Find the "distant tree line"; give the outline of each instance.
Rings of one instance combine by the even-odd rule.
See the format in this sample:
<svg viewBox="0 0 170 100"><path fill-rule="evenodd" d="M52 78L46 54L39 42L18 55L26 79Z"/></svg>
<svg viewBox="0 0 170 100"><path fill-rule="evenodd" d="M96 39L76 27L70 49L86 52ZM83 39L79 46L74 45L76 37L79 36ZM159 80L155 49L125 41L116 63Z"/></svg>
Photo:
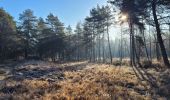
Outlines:
<svg viewBox="0 0 170 100"><path fill-rule="evenodd" d="M15 22L12 17L6 11L1 8L0 11L0 55L1 61L5 60L6 59L22 59L37 58L42 59L46 59L50 58L53 62L57 59L63 59L66 51L66 36L63 23L58 19L58 17L50 13L45 20L42 18L37 18L34 14L32 10L28 9L21 13L19 18L19 22Z"/></svg>
<svg viewBox="0 0 170 100"><path fill-rule="evenodd" d="M45 60L57 61L70 60L74 60L78 61L83 60L88 60L91 62L112 63L114 58L120 58L120 63L125 58L130 58L130 64L133 65L139 64L140 66L142 60L145 60L151 63L155 57L160 62L162 58L165 65L169 67L169 62L168 57L170 57L170 18L169 14L170 10L170 0L110 0L108 4L110 4L113 6L100 6L98 5L90 10L89 16L86 17L82 23L78 22L74 30L73 30L71 26L65 27L58 17L51 13L44 19L42 18L37 18L34 14L32 10L28 9L21 13L18 22L14 21L12 16L5 11L1 7L0 12L0 57L1 61L8 59L26 59L35 58ZM116 27L113 25L117 25L121 27L120 33L116 33L120 36L116 37L114 41L111 37L110 29ZM118 22L116 20L116 16L120 16Z"/></svg>
<svg viewBox="0 0 170 100"><path fill-rule="evenodd" d="M88 59L93 62L97 61L101 61L105 62L105 56L109 57L112 63L112 54L109 32L109 28L112 23L110 21L112 17L111 12L109 6L97 6L97 8L93 8L90 12L90 16L86 18L83 24L80 22L77 23L75 30L72 30L71 26L65 27L63 23L59 20L57 16L56 16L51 13L48 15L46 19L41 18L37 18L34 14L32 10L28 9L24 11L19 15L19 21L14 21L13 17L8 14L5 10L1 8L1 13L0 11L1 16L0 37L1 37L0 41L0 55L1 61L8 59L29 59L34 58L39 59L56 61L59 60L83 60ZM106 43L109 48L109 55L105 54L106 52ZM107 40L106 38L107 35Z"/></svg>

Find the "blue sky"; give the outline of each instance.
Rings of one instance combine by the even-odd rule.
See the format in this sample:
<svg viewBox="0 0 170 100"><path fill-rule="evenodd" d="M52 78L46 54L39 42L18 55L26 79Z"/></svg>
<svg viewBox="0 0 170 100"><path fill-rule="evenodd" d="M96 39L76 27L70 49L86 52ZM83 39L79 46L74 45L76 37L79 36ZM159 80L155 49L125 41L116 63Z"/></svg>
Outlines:
<svg viewBox="0 0 170 100"><path fill-rule="evenodd" d="M16 19L14 20L18 20L19 14L23 12L26 9L32 9L37 17L41 17L46 18L46 16L50 13L52 13L58 16L59 18L66 26L69 25L75 26L75 24L79 21L83 21L84 18L89 15L89 13L90 9L96 6L98 5L96 4L102 5L106 4L107 0L0 0L0 7L2 7Z"/></svg>

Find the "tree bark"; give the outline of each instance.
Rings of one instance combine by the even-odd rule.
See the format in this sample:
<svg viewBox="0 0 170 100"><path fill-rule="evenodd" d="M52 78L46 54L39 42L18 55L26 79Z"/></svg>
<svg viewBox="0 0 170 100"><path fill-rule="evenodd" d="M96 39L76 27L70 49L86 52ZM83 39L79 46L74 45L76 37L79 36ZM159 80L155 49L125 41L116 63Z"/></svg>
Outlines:
<svg viewBox="0 0 170 100"><path fill-rule="evenodd" d="M111 65L112 63L112 55L110 42L109 29L109 25L108 25L107 26L107 32L108 44L109 48L110 60ZM108 23L108 21L107 19L107 25Z"/></svg>
<svg viewBox="0 0 170 100"><path fill-rule="evenodd" d="M144 43L145 50L148 62L149 60L150 62L148 51L146 43L145 34L144 30L142 30L142 32Z"/></svg>
<svg viewBox="0 0 170 100"><path fill-rule="evenodd" d="M170 56L170 22L169 24L169 58Z"/></svg>
<svg viewBox="0 0 170 100"><path fill-rule="evenodd" d="M101 41L100 32L99 35L99 62L101 62Z"/></svg>
<svg viewBox="0 0 170 100"><path fill-rule="evenodd" d="M157 37L161 51L163 59L165 66L170 67L169 61L167 55L165 47L163 41L161 34L160 26L158 20L156 12L156 0L153 0L152 3L152 11L154 19L155 25L156 25Z"/></svg>
<svg viewBox="0 0 170 100"><path fill-rule="evenodd" d="M122 24L121 27L121 34L120 47L120 60L122 63L123 55L123 44L122 43L123 39L121 38L123 38L122 34L123 36L122 29Z"/></svg>
<svg viewBox="0 0 170 100"><path fill-rule="evenodd" d="M102 41L103 39L102 47L102 51L103 49L102 54L103 58L102 56L103 62L104 64L105 60L105 37L104 39L105 36L103 32L103 34Z"/></svg>
<svg viewBox="0 0 170 100"><path fill-rule="evenodd" d="M129 20L131 21L129 21L130 35L130 65L135 65L135 52L134 45L135 47L134 41L135 43L134 38L133 24L131 18L131 16Z"/></svg>
<svg viewBox="0 0 170 100"><path fill-rule="evenodd" d="M155 42L155 49L157 61L160 61L161 57L160 59L160 54L158 41L155 35L154 34Z"/></svg>
<svg viewBox="0 0 170 100"><path fill-rule="evenodd" d="M93 49L93 62L97 61L96 60L95 47L95 30L94 29L95 25L94 27L95 23L93 21L93 36L92 34L93 40L92 39L93 43L93 47L92 45Z"/></svg>
<svg viewBox="0 0 170 100"><path fill-rule="evenodd" d="M150 59L152 63L152 42L151 37L150 26L149 27L149 38L150 42L149 40L150 44L149 42L150 46Z"/></svg>

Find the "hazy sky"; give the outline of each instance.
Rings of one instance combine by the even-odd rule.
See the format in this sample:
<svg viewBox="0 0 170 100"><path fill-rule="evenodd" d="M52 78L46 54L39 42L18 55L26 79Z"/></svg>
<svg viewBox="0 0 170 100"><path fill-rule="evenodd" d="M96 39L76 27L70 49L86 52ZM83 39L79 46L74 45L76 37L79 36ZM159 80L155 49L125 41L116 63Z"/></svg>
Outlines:
<svg viewBox="0 0 170 100"><path fill-rule="evenodd" d="M90 9L96 6L97 4L102 5L106 4L107 0L0 0L0 7L2 7L14 17L16 21L18 18L20 13L21 13L26 9L31 9L35 12L34 13L36 16L46 18L46 16L50 13L52 13L58 16L60 20L64 23L65 23L66 26L70 24L70 25L75 26L75 24L79 21L83 21L83 20L89 13Z"/></svg>

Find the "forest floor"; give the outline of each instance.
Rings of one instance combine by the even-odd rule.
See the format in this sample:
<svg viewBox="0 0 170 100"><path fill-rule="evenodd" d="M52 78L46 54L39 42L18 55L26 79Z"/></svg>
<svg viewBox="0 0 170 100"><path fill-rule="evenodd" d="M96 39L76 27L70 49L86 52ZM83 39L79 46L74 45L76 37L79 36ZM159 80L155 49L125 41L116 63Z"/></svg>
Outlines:
<svg viewBox="0 0 170 100"><path fill-rule="evenodd" d="M3 64L0 64L0 100L94 100L153 100L170 100L170 84L170 71L168 70L158 68L154 67L148 69L144 68L125 66L117 66L105 64L97 64L85 62L72 62L59 64L48 62L41 61L37 61L31 60L33 61L11 62L7 62Z"/></svg>

